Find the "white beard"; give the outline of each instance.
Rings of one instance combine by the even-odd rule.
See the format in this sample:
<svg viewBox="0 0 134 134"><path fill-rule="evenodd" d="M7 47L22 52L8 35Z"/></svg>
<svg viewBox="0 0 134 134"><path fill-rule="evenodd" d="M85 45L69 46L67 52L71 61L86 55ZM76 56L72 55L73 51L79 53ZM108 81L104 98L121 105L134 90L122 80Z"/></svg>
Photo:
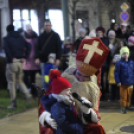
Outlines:
<svg viewBox="0 0 134 134"><path fill-rule="evenodd" d="M84 97L90 101L91 101L93 106L92 108L96 108L97 106L97 102L99 97L100 91L99 87L97 85L97 77L94 75L90 77L91 79L91 81L85 82L79 82L74 75L74 72L77 70L74 68L69 68L61 75L64 77L70 82L72 87L71 88L71 92L73 93L77 93L80 97ZM79 105L80 102L75 99L77 111L79 114L80 110Z"/></svg>

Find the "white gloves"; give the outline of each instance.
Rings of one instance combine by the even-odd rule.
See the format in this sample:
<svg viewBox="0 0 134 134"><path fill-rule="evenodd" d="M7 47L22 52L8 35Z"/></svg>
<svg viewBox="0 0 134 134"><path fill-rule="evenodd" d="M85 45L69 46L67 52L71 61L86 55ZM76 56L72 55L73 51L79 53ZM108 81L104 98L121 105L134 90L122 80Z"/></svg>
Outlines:
<svg viewBox="0 0 134 134"><path fill-rule="evenodd" d="M44 121L45 122L49 125L54 129L56 130L57 128L57 124L55 120L53 119L52 118L50 113L46 111L42 113L39 118L39 123L43 126L45 127Z"/></svg>
<svg viewBox="0 0 134 134"><path fill-rule="evenodd" d="M61 102L62 101L67 105L72 105L72 100L71 102L70 97L73 101L73 98L70 96L65 95L51 94L52 97L56 99L57 99L57 101Z"/></svg>
<svg viewBox="0 0 134 134"><path fill-rule="evenodd" d="M87 104L91 106L89 107L92 107L92 103L85 98L86 97L81 97L82 101L82 103L80 106L81 111L86 114L89 114L90 112L90 108L89 108L84 105L81 105L83 104Z"/></svg>
<svg viewBox="0 0 134 134"><path fill-rule="evenodd" d="M95 112L92 108L89 108L81 104L80 107L81 111L85 114L91 114L91 121L95 123L99 122L98 121L98 118L96 113ZM84 101L82 101L83 104L87 104L91 106L89 107L92 107L92 103L85 98L86 97L82 97L80 98ZM82 116L82 120L84 124L88 124L84 119Z"/></svg>
<svg viewBox="0 0 134 134"><path fill-rule="evenodd" d="M93 109L91 108L90 107L91 120L93 123L98 123L99 121L97 115ZM82 115L82 120L83 124L88 124L90 122L86 122L86 121Z"/></svg>

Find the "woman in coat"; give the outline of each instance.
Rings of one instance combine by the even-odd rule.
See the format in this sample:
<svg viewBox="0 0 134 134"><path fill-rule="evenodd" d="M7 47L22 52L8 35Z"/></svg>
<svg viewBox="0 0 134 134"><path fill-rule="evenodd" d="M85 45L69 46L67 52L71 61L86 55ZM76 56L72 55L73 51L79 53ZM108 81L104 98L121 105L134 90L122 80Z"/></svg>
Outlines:
<svg viewBox="0 0 134 134"><path fill-rule="evenodd" d="M25 40L31 44L31 52L29 56L29 57L26 62L23 63L24 77L24 81L31 92L33 96L33 97L37 97L37 93L35 88L33 87L32 83L35 83L35 76L38 71L39 73L40 67L40 66L35 64L35 45L37 42L38 36L32 29L31 25L29 24L27 25L26 26L26 32L25 30L24 36Z"/></svg>

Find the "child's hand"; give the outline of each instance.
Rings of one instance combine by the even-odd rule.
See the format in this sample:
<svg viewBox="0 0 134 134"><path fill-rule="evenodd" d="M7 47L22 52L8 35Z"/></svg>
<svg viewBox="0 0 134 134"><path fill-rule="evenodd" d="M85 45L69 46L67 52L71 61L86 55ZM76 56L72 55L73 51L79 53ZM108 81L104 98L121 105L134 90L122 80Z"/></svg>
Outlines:
<svg viewBox="0 0 134 134"><path fill-rule="evenodd" d="M118 83L117 86L120 87L121 85L121 83Z"/></svg>

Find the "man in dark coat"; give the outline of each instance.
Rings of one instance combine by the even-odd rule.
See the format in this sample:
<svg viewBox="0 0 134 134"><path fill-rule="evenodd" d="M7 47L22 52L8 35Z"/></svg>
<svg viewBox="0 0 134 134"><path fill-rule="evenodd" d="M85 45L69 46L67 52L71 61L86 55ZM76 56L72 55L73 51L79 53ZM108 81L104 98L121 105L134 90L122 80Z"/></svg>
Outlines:
<svg viewBox="0 0 134 134"><path fill-rule="evenodd" d="M60 62L60 58L62 53L60 52L62 52L61 45L61 41L59 36L58 33L57 33L52 30L52 26L50 20L46 20L44 24L45 28L45 31L39 36L37 45L36 46L35 58L37 59L35 61L38 66L41 62L42 63L41 66L42 80L43 86L45 89L44 76L44 67L46 62L47 62L49 54L52 53L54 53L56 56L56 60L55 65L58 66L59 66Z"/></svg>
<svg viewBox="0 0 134 134"><path fill-rule="evenodd" d="M9 88L12 104L12 105L6 108L8 108L13 109L17 107L16 102L16 90L15 92L16 82L17 82L20 88L25 95L29 102L31 102L31 95L25 85L22 79L23 77L22 62L26 61L30 53L31 49L31 47L29 43L25 41L25 39L21 36L20 35L17 31L14 31L14 27L12 24L7 26L7 31L8 33L6 37L4 37L4 48L6 55L6 60L7 64L6 69L6 76L8 84L8 90Z"/></svg>
<svg viewBox="0 0 134 134"><path fill-rule="evenodd" d="M105 62L102 67L101 72L101 89L102 93L101 100L104 100L105 98L106 89L108 89L108 82L107 80L105 84L104 82L104 79L105 73L107 76L108 72L108 67L109 63L107 62L111 61L108 59L112 59L110 57L110 52L109 54L106 61ZM100 26L96 28L96 36L101 39L102 42L108 47L109 46L109 42L108 38L104 36L105 30L103 27Z"/></svg>

